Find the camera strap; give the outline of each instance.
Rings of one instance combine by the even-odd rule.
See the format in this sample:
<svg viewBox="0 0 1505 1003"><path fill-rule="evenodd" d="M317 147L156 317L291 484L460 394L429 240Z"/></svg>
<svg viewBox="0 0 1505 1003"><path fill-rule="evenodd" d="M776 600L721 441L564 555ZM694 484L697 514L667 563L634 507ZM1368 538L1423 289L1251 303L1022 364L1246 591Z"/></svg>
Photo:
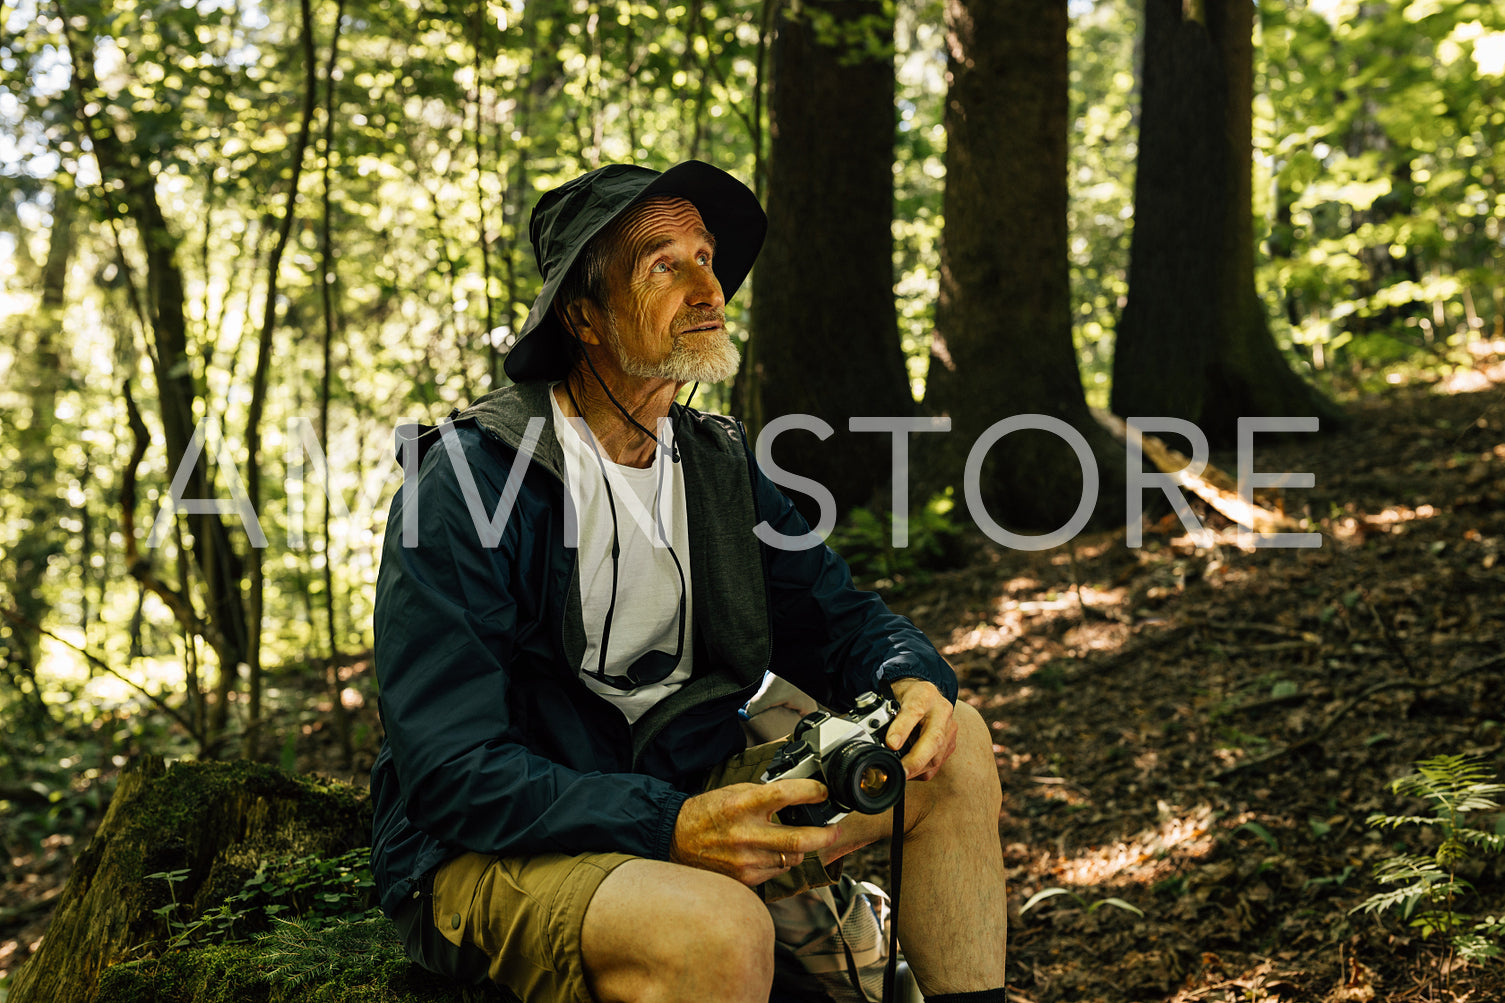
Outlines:
<svg viewBox="0 0 1505 1003"><path fill-rule="evenodd" d="M901 786L899 797L893 808L893 826L890 850L890 897L891 919L889 926L888 956L883 979L883 1003L894 1003L898 952L897 930L900 905L902 866L902 854L904 838L904 791Z"/></svg>

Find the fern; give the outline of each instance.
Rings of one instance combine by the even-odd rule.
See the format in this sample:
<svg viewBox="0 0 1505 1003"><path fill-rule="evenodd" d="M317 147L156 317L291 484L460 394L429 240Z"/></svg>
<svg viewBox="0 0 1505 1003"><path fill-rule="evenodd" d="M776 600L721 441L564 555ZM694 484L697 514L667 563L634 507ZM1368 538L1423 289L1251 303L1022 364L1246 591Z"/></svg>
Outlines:
<svg viewBox="0 0 1505 1003"><path fill-rule="evenodd" d="M1491 854L1505 854L1505 834L1490 833L1472 829L1462 829L1456 834L1456 838L1465 843Z"/></svg>
<svg viewBox="0 0 1505 1003"><path fill-rule="evenodd" d="M376 909L358 917L322 922L278 920L271 931L258 937L255 942L265 951L264 960L272 984L287 992L335 982L358 985L376 981L392 957L401 957L401 947L395 936L395 929Z"/></svg>
<svg viewBox="0 0 1505 1003"><path fill-rule="evenodd" d="M1443 839L1431 855L1402 854L1377 863L1374 874L1379 884L1401 886L1371 895L1350 912L1380 915L1394 909L1425 938L1438 934L1458 956L1475 962L1502 955L1501 942L1505 940L1505 922L1493 916L1479 920L1458 910L1458 902L1473 893L1472 885L1458 875L1459 868L1477 854L1505 854L1505 834L1487 832L1470 825L1466 816L1500 810L1499 796L1505 793L1505 786L1495 782L1489 768L1477 758L1445 754L1415 763L1415 771L1392 782L1391 789L1401 796L1419 797L1428 801L1432 815L1371 815L1367 822L1371 827L1392 829L1407 825L1435 827Z"/></svg>

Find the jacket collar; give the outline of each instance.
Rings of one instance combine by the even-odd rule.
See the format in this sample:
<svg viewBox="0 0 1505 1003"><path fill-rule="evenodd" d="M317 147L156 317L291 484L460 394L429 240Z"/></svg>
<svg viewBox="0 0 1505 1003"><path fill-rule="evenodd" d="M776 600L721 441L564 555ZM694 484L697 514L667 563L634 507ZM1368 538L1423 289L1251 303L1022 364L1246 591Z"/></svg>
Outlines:
<svg viewBox="0 0 1505 1003"><path fill-rule="evenodd" d="M564 462L562 450L553 427L553 410L549 401L550 385L544 381L531 381L500 388L485 395L454 416L456 421L472 419L482 430L499 439L515 450L520 448L530 420L542 416L546 422L544 431L534 450L533 461L541 464L560 480L564 479Z"/></svg>
<svg viewBox="0 0 1505 1003"><path fill-rule="evenodd" d="M564 466L563 454L553 424L553 409L549 399L550 385L547 381L529 381L504 387L486 394L455 415L454 421L471 419L482 429L514 449L520 448L530 420L542 416L546 422L543 434L535 448L533 458L562 481ZM710 415L676 403L671 405L669 416L674 428L676 446L697 453L704 460L745 461L743 438L733 420L717 415Z"/></svg>

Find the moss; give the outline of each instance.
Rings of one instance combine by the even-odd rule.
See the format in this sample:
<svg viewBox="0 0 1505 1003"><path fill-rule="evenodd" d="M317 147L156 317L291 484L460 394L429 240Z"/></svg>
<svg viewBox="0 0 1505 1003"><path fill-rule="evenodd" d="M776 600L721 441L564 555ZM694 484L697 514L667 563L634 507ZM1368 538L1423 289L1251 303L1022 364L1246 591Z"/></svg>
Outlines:
<svg viewBox="0 0 1505 1003"><path fill-rule="evenodd" d="M167 770L159 757L143 757L124 771L95 838L78 859L42 946L14 980L9 997L16 1003L94 1000L98 973L112 962L155 954L179 931L215 910L243 888L261 862L309 857L328 860L369 843L372 811L366 793L350 786L286 773L269 765L246 762L214 763L181 762ZM155 981L151 988L137 992L117 980L114 998L149 1000L193 999L192 979L234 988L238 996L205 998L265 1000L270 989L250 977L229 981L219 975L213 949L201 957L136 962L137 977Z"/></svg>
<svg viewBox="0 0 1505 1003"><path fill-rule="evenodd" d="M206 947L173 952L159 958L130 962L106 969L101 975L98 1003L492 1003L508 998L494 989L466 989L423 970L407 961L390 922L377 915L315 927L296 923L281 924L277 930L245 945Z"/></svg>
<svg viewBox="0 0 1505 1003"><path fill-rule="evenodd" d="M351 786L287 773L269 765L245 761L207 763L184 761L173 764L163 777L152 776L131 803L129 817L121 820L120 836L129 841L140 840L144 866L155 860L181 866L182 858L173 852L184 849L186 834L200 832L205 816L236 804L279 803L296 807L296 811L279 811L271 829L245 825L260 843L285 842L295 850L313 849L297 844L310 842L308 833L337 833L363 823L369 826L370 810L363 792Z"/></svg>
<svg viewBox="0 0 1505 1003"><path fill-rule="evenodd" d="M243 761L209 763L185 761L172 764L164 778L146 786L121 831L121 844L139 850L139 873L146 874L187 867L192 875L186 884L195 914L212 908L239 889L260 860L274 852L332 855L369 841L371 809L365 793L349 785L288 773L267 764ZM168 902L165 885L159 898L154 907ZM240 830L225 841L224 827Z"/></svg>
<svg viewBox="0 0 1505 1003"><path fill-rule="evenodd" d="M255 971L256 962L246 948L217 946L171 953L163 957L130 962L106 968L100 975L98 994L95 998L98 1003L249 1003L267 1003L270 991L263 974Z"/></svg>
<svg viewBox="0 0 1505 1003"><path fill-rule="evenodd" d="M135 808L128 827L162 834L178 832L198 819L205 807L245 798L295 802L301 807L294 827L284 824L284 831L269 834L286 838L308 830L343 828L354 817L371 812L363 792L352 786L286 772L270 765L248 761L210 762L179 761L167 770L168 783L150 783Z"/></svg>

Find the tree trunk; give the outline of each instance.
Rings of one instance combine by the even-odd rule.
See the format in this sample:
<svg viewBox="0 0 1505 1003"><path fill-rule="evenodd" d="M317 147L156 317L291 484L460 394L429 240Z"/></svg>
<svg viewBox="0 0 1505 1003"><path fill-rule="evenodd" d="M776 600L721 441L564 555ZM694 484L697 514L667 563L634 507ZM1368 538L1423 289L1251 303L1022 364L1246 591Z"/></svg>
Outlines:
<svg viewBox="0 0 1505 1003"><path fill-rule="evenodd" d="M64 537L58 521L65 508L58 492L58 464L52 437L56 404L64 373L60 345L66 342L64 323L66 277L75 246L74 224L79 205L71 188L60 186L55 189L48 253L40 277L41 296L38 310L33 318L31 346L21 352L16 365L30 375L19 382L29 383L30 420L15 433L29 501L27 508L28 529L16 542L9 556L15 609L26 623L0 620L0 663L24 700L16 724L41 734L52 719L35 677L40 635L30 624L41 625L52 608L43 588L50 560L64 552ZM80 559L87 565L87 552Z"/></svg>
<svg viewBox="0 0 1505 1003"><path fill-rule="evenodd" d="M758 41L755 53L752 87L752 111L748 121L754 161L752 190L762 203L765 196L766 168L766 148L763 107L769 91L767 66L770 43L781 0L762 0ZM742 364L727 393L730 411L740 416L750 429L757 430L763 426L762 400L759 390L761 368L756 338L750 337L744 345ZM757 286L756 281L747 293L755 303L757 296Z"/></svg>
<svg viewBox="0 0 1505 1003"><path fill-rule="evenodd" d="M185 308L185 283L177 255L180 241L168 226L157 197L156 178L147 162L126 146L107 117L96 113L84 118L106 187L110 186L135 223L147 262L145 300L141 306L150 341L169 471L175 472L186 456L195 428L195 406L204 396L193 365ZM243 566L227 527L217 512L187 514L186 519L193 537L192 558L204 588L205 616L201 622L193 612L191 597L171 593L143 557L133 560L129 571L177 612L181 622L194 624L216 652L221 679L220 698L213 710L206 746L213 751L227 721L228 697L248 648L247 618L242 591ZM78 107L86 109L105 102L95 74L86 21L60 7L73 71L73 81ZM192 465L183 498L210 498L212 493L205 448ZM134 541L128 541L131 553L135 555Z"/></svg>
<svg viewBox="0 0 1505 1003"><path fill-rule="evenodd" d="M276 240L269 257L262 324L257 343L245 438L248 458L246 483L252 512L259 512L262 501L261 425L268 388L278 317L280 264L290 239L296 216L304 159L311 137L312 121L316 105L317 77L311 0L300 0L300 37L304 66L304 87L300 126L292 151L286 201ZM248 716L241 753L255 759L259 754L263 691L261 645L264 605L265 569L261 549L251 550L248 604L249 639L245 657L248 667ZM338 50L338 21L331 44L331 59Z"/></svg>
<svg viewBox="0 0 1505 1003"><path fill-rule="evenodd" d="M760 256L751 323L759 370L754 374L765 422L787 414L811 414L831 424L835 434L824 443L811 433L792 431L778 438L773 457L785 470L816 480L832 491L840 512L869 502L890 483L890 442L886 436L847 431L851 416L909 416L914 409L898 335L892 264L894 93L891 19L880 0L824 0L804 4L800 18L783 21L773 45L767 241ZM798 493L795 501L813 522L817 512L810 497Z"/></svg>
<svg viewBox="0 0 1505 1003"><path fill-rule="evenodd" d="M547 105L552 76L544 65L545 57L540 51L540 21L544 16L537 3L521 11L513 49L519 62L526 60L526 71L520 65L511 90L511 134L518 137L505 143L499 118L496 149L509 148L514 159L509 171L502 199L502 225L499 237L505 281L505 311L506 345L509 349L531 306L531 301L522 298L519 290L530 286L527 280L537 275L529 239L531 201L534 197L529 169L533 154L535 109ZM492 388L500 387L509 382L499 360L496 365ZM505 350L497 354L504 360Z"/></svg>
<svg viewBox="0 0 1505 1003"><path fill-rule="evenodd" d="M1252 210L1252 4L1246 0L1146 0L1145 53L1128 299L1117 332L1113 377L1112 410L1124 416L1170 416L1193 421L1215 443L1233 443L1239 416L1317 416L1335 420L1340 412L1292 371L1275 344L1255 285Z"/></svg>
<svg viewBox="0 0 1505 1003"><path fill-rule="evenodd" d="M92 841L78 858L40 948L15 975L8 1003L85 1002L95 1000L101 971L110 965L160 950L174 930L213 909L242 887L261 862L282 855L332 857L369 842L372 811L367 796L356 788L297 777L267 766L245 763L177 763L169 770L154 756L133 763L122 774L106 815ZM187 871L176 883L148 875ZM158 910L173 905L173 928Z"/></svg>
<svg viewBox="0 0 1505 1003"><path fill-rule="evenodd" d="M964 459L990 425L1015 415L1043 414L1064 422L1086 438L1099 486L1093 512L1099 521L1113 521L1123 513L1124 455L1090 414L1083 392L1072 339L1067 238L1067 0L948 0L947 167L939 300L925 404L932 413L951 415L952 429L937 452L947 481L961 484ZM1034 529L1056 529L1070 521L1084 497L1083 465L1070 445L1049 431L1021 431L1007 435L989 449L976 487L991 519Z"/></svg>
<svg viewBox="0 0 1505 1003"><path fill-rule="evenodd" d="M333 240L333 218L331 178L334 144L336 77L340 34L345 5L344 0L337 0L335 23L324 74L325 100L325 118L322 142L321 227L321 310L323 317L317 434L322 448L330 450L330 415L334 341L339 326L336 321L336 258ZM333 486L327 461L321 474L323 493L320 545L323 558L321 572L324 596L325 632L329 651L328 676L334 721L344 764L348 769L353 759L350 713L343 705L339 671L340 649L336 612L338 603L333 570L334 556L331 539L332 497Z"/></svg>

